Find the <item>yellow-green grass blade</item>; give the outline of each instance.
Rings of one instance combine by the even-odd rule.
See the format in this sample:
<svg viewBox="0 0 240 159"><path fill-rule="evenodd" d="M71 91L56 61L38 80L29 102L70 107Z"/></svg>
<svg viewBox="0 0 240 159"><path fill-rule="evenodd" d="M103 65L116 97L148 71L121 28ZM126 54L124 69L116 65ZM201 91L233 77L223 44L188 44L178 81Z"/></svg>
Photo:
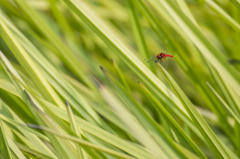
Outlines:
<svg viewBox="0 0 240 159"><path fill-rule="evenodd" d="M161 40L165 45L170 53L175 54L175 59L181 58L181 55L185 58L186 54L186 53L191 55L196 58L193 60L197 62L201 62L201 58L199 58L199 54L194 45L191 41L185 34L170 15L169 14L164 7L157 5L153 5L157 12L159 12L163 18L169 25L163 24L159 21L158 16L155 16L148 8L146 4L142 1L138 1L134 0L135 3L138 8L146 18L149 22L151 26L157 34L161 39ZM175 30L182 39L182 43L179 44L182 46L176 45L180 42L176 40L172 35L168 33L172 31L169 28L170 26ZM180 6L181 10L184 10L185 16L187 11L186 7L183 8L184 4L184 2L180 3L182 2L178 1L178 2ZM188 59L179 59L178 62L180 64L186 61ZM187 46L187 51L184 50L183 44ZM189 20L190 18L192 22L193 21L195 20L192 20L191 15L188 14ZM183 69L187 70L185 69L183 63ZM196 23L193 24L197 25ZM179 53L181 54L180 56Z"/></svg>
<svg viewBox="0 0 240 159"><path fill-rule="evenodd" d="M221 107L217 107L220 103L216 97L211 92L207 86L206 87L204 76L207 76L206 75L201 68L205 67L206 63L205 64L204 60L200 61L199 65L195 64L197 60L202 58L202 55L196 57L196 53L198 55L199 54L197 50L192 48L191 45L188 45L189 41L189 40L182 32L176 24L171 21L172 18L165 15L169 15L164 13L168 12L166 11L164 12L165 8L162 8L163 6L157 4L157 1L152 1L154 5L153 7L155 7L160 14L164 17L179 34L185 41L184 44L186 43L191 49L190 49L186 51L192 52L193 57L185 58L189 56L183 51L180 47L172 37L170 37L166 30L159 22L151 13L147 8L142 1L135 1L137 5L149 21L149 22L155 31L159 36L165 44L166 46L169 50L174 56L174 57L191 80L198 91L206 103L208 107L216 113L224 130L233 143L235 143L235 139L233 139L232 132L232 128L229 124L225 119L226 113ZM199 70L197 72L196 69L192 69L195 67ZM196 25L195 22L194 25ZM190 43L192 43L191 40Z"/></svg>
<svg viewBox="0 0 240 159"><path fill-rule="evenodd" d="M82 96L82 95L77 92L75 88L68 84L53 66L46 60L44 56L42 56L38 49L26 38L25 38L23 34L14 27L7 19L4 14L2 16L4 20L16 36L26 50L27 50L29 54L34 60L38 64L39 68L44 76L51 84L55 89L59 91L59 93L66 97L65 98L73 103L75 109L88 120L93 120L89 116L85 111L85 109L92 117L92 118L96 120L100 125L104 125L104 127L108 127L102 119L93 111L91 107ZM79 107L79 103L82 107L83 105L84 110ZM41 69L42 66L44 70ZM71 96L68 95L70 94Z"/></svg>
<svg viewBox="0 0 240 159"><path fill-rule="evenodd" d="M82 139L81 134L79 132L77 125L75 121L71 107L67 101L65 102L66 104L66 109L68 114L69 120L70 125L73 132L81 139ZM87 159L87 154L85 153L83 148L79 146L81 145L77 144L76 145L78 154L78 158L81 159Z"/></svg>
<svg viewBox="0 0 240 159"><path fill-rule="evenodd" d="M75 116L75 119L79 128L81 128L81 130L85 131L111 144L128 153L138 158L139 158L143 157L148 158L149 155L150 157L150 153L145 150L141 147L134 144L130 142L123 140L117 136L114 135L92 124L84 120L77 116ZM42 99L38 99L44 104L42 104L43 108L46 112L46 113L50 112L55 113L55 115L62 119L66 121L68 121L68 117L66 112L63 110L59 109L54 105Z"/></svg>
<svg viewBox="0 0 240 159"><path fill-rule="evenodd" d="M0 120L0 138L1 144L0 142L1 153L4 159L9 159L13 158L11 156L10 149L8 145L7 138L6 140L6 135L4 131L4 127L3 126L1 118ZM2 102L0 99L0 106Z"/></svg>
<svg viewBox="0 0 240 159"><path fill-rule="evenodd" d="M65 134L60 133L52 129L45 127L36 125L32 125L28 124L29 125L25 125L32 128L40 129L48 132L60 137L76 142L82 145L87 147L92 148L108 153L117 157L124 158L134 159L132 158L134 157L131 157L122 153L120 153L116 151L100 146L92 144L93 143L88 142L76 137Z"/></svg>
<svg viewBox="0 0 240 159"><path fill-rule="evenodd" d="M186 17L187 15L191 21L197 26L198 26L197 22L191 12L188 6L187 7L187 2L184 0L180 0L176 2L178 3L180 9L181 9L184 14L185 12Z"/></svg>
<svg viewBox="0 0 240 159"><path fill-rule="evenodd" d="M171 16L176 22L179 26L192 41L195 45L201 52L204 57L211 63L218 72L231 86L234 90L240 90L240 85L238 80L240 77L240 75L234 67L229 64L219 50L202 34L201 30L194 25L175 5L172 1L159 1L151 0L149 1L155 5L161 5L166 8L166 9ZM240 92L238 91L238 95L240 95Z"/></svg>
<svg viewBox="0 0 240 159"><path fill-rule="evenodd" d="M180 49L176 42L168 35L166 31L157 20L146 7L141 1L137 1L137 6L138 4L140 11L141 9L143 13L149 21L153 28L159 36L159 37L163 39L163 41L171 53L177 57L174 58L176 58L183 70L185 70L188 76L193 82L196 88L203 97L203 98L206 102L207 105L217 114L223 114L224 116L224 111L223 113L222 109L216 108L217 103L214 97L214 95L210 94L206 87L204 79L201 78L202 73L202 69L197 72L196 71L192 69L193 65L195 66L194 63L189 63L190 61L186 60L189 58L185 58L186 54L182 49ZM192 57L188 59L192 59L194 57ZM206 63L202 63L203 66ZM200 65L196 65L197 68ZM160 14L162 11L159 10ZM195 53L194 58L196 55ZM198 86L201 85L201 87ZM157 6L156 4L155 7ZM199 52L194 52L197 53Z"/></svg>
<svg viewBox="0 0 240 159"><path fill-rule="evenodd" d="M28 128L28 129L20 127L14 127L19 125L19 123L24 124L20 117L19 117L10 109L8 105L4 105L4 109L5 111L0 114L0 118L5 121L14 133L20 138L26 138L21 141L27 145L25 146L31 147L31 149L32 149L39 152L39 153L44 154L52 158L57 158L49 148L45 145L41 139L46 140L44 141L49 141L49 139L45 136L39 133L40 132L32 131L32 130ZM4 114L6 115L3 115Z"/></svg>
<svg viewBox="0 0 240 159"><path fill-rule="evenodd" d="M35 157L39 158L54 159L50 157L45 155L46 154L42 154L26 146L19 143L16 143L16 145L23 153L24 154L29 157Z"/></svg>
<svg viewBox="0 0 240 159"><path fill-rule="evenodd" d="M27 159L19 149L11 138L7 136L7 139L9 146L14 154L14 156L15 154L17 158L22 159Z"/></svg>
<svg viewBox="0 0 240 159"><path fill-rule="evenodd" d="M214 89L207 81L207 84L213 92L222 103L223 104L225 108L231 116L232 117L238 122L239 125L240 123L240 116L235 113L230 107L221 97Z"/></svg>
<svg viewBox="0 0 240 159"><path fill-rule="evenodd" d="M59 97L46 80L42 75L38 68L37 67L18 41L17 40L16 38L7 26L5 22L3 20L1 16L0 19L0 24L1 36L5 42L11 50L13 54L14 54L18 61L31 78L35 85L41 93L46 100L56 103L59 107L65 108L63 103ZM3 58L2 56L2 52L1 54L1 58Z"/></svg>
<svg viewBox="0 0 240 159"><path fill-rule="evenodd" d="M159 147L153 139L147 132L133 115L127 110L125 106L123 106L121 102L111 93L110 93L108 89L101 85L100 87L99 85L99 90L103 97L106 101L112 108L121 120L125 123L136 139L148 149L152 154L154 158L168 158L167 154ZM150 158L152 158L152 156L147 157Z"/></svg>
<svg viewBox="0 0 240 159"><path fill-rule="evenodd" d="M6 74L1 69L0 74L1 78L0 81L1 89L2 89L9 92L14 95L18 96L19 95L15 87L14 86L9 80Z"/></svg>
<svg viewBox="0 0 240 159"><path fill-rule="evenodd" d="M92 13L94 11L91 11L91 14L88 12L89 8L85 5L83 1L70 0L65 0L65 3L87 24L109 47L113 49L128 66L141 78L142 82L147 83L147 85L153 89L164 98L165 101L170 102L168 97L165 96L171 96L172 101L176 103L176 105L179 109L178 113L183 112L187 116L188 116L184 108L183 108L181 103L174 97L176 97L170 90L169 92L167 87L159 80L134 56L129 49L127 49L125 45L114 35L110 32L111 28L103 24L102 19L100 19L93 14ZM194 125L192 125L191 128L194 129Z"/></svg>
<svg viewBox="0 0 240 159"><path fill-rule="evenodd" d="M240 24L239 24L231 17L218 5L213 1L209 0L205 0L205 3L214 11L227 23L234 29L238 32L240 33Z"/></svg>
<svg viewBox="0 0 240 159"><path fill-rule="evenodd" d="M51 124L49 125L53 124L48 120L43 121L42 118L47 119L48 119L40 110L40 109L36 107L35 105L32 106L31 103L27 100L29 100L28 96L26 95L24 91L24 87L22 84L26 85L25 84L19 75L13 67L2 53L1 51L0 53L0 59L1 63L11 79L17 89L23 100L24 100L28 107L34 115L38 122L45 125L46 124ZM67 157L72 157L71 153L67 150L66 151L66 146L61 143L56 137L50 134L48 134L49 139L53 142L50 142L53 144L55 149L59 154L60 156L64 158ZM40 114L41 116L41 117L39 116ZM17 80L14 79L16 78ZM21 83L18 82L20 81ZM34 108L33 106L35 106ZM48 123L45 123L46 122Z"/></svg>
<svg viewBox="0 0 240 159"><path fill-rule="evenodd" d="M214 89L208 82L207 84L213 92L221 102L222 103L224 107L231 116L232 117L236 120L234 128L235 128L235 136L232 135L232 133L230 134L233 139L235 145L238 151L240 150L240 141L239 143L240 136L239 132L240 124L240 117L238 109L237 109L235 104L232 100L231 96L229 95L234 94L236 93L232 92L230 93L232 94L228 94L229 91L233 91L231 90L225 90L229 87L225 87L224 83L220 83L223 81L220 81L221 78L215 80L218 81L220 86L221 92L222 92L224 96L227 100L230 105L228 105ZM213 70L213 73L215 73L215 70Z"/></svg>
<svg viewBox="0 0 240 159"><path fill-rule="evenodd" d="M150 154L141 148L138 147L133 144L127 142L115 136L108 132L107 132L100 128L76 116L75 117L76 121L81 129L100 138L105 141L121 149L134 156L139 157L145 156L146 157L150 155ZM42 105L44 110L48 113L54 113L60 118L66 120L64 121L68 121L68 117L65 110L59 109L55 106L48 102L42 99L38 99L42 101L43 105Z"/></svg>
<svg viewBox="0 0 240 159"><path fill-rule="evenodd" d="M88 78L84 75L84 69L72 52L63 44L57 36L50 28L37 12L25 1L19 0L15 0L15 1L21 9L27 16L43 34L54 46L57 49L61 56L60 56L62 60L71 70L91 88L94 89L93 85L92 84Z"/></svg>
<svg viewBox="0 0 240 159"><path fill-rule="evenodd" d="M192 140L183 130L179 125L168 112L160 102L158 102L156 98L140 83L140 85L142 88L144 92L153 103L153 104L158 112L161 114L166 121L176 134L180 143L181 144L186 148L190 150L191 151L195 151L195 153L199 155L199 157L203 158L207 158L203 153Z"/></svg>
<svg viewBox="0 0 240 159"><path fill-rule="evenodd" d="M64 36L68 37L67 38L67 39L74 38L73 34L73 30L71 28L70 24L66 19L63 15L62 17L61 11L60 13L59 7L58 7L61 2L62 1L54 0L49 0L49 5L50 3L51 10L53 14L53 15L58 23L62 29L63 30L60 30L64 32Z"/></svg>
<svg viewBox="0 0 240 159"><path fill-rule="evenodd" d="M169 51L175 55L175 58L179 59L178 61L184 70L186 70L190 71L192 66L185 62L185 60L179 55L179 51L183 51L175 44L175 41L168 35L166 31L162 26L162 25L158 23L157 19L151 13L142 1L134 1L135 3L141 11L144 16L146 16L146 17L153 28L157 34L162 40L165 44ZM202 136L193 124L188 120L188 116L184 116L186 115L180 110L177 109L180 107L170 107L174 113L182 119L201 139L203 139ZM203 95L208 98L203 98L206 99L207 99L208 103L209 104L213 105L212 107L214 108L214 104L212 104L210 99L207 97L209 97L208 94L206 95L204 94L209 93L206 90L201 87L198 86L200 83L202 87L203 86L200 82L199 84L199 78L200 76L193 71L191 71L190 74L195 74L189 77L196 83L197 88L199 88L202 95ZM165 101L166 105L171 106L171 103ZM156 94L156 95L160 97L160 94Z"/></svg>
<svg viewBox="0 0 240 159"><path fill-rule="evenodd" d="M177 107L179 107L179 111L181 111L187 115L186 111L182 105L176 97L171 91L168 91L168 88L149 70L147 68L126 46L122 41L120 41L118 37L115 36L118 34L113 34L111 31L111 27L105 25L105 24L102 19L100 19L96 17L94 12L89 9L85 4L84 1L70 0L64 0L64 1L82 20L101 38L111 49L115 51L118 56L141 78L142 82L146 83L153 89L155 88L159 94L163 94L161 95L166 98L164 99L169 101L169 96L171 96L172 101L175 102Z"/></svg>
<svg viewBox="0 0 240 159"><path fill-rule="evenodd" d="M41 139L42 139L49 142L49 139L47 137L40 133L27 127L18 127L19 131L25 135L27 137L31 136L31 134L33 134L40 138ZM24 124L20 119L20 122L17 122L14 120L1 114L0 115L1 120L3 120L9 125L19 126L19 124ZM30 137L29 140L31 140ZM30 133L27 133L28 132Z"/></svg>
<svg viewBox="0 0 240 159"><path fill-rule="evenodd" d="M88 98L89 98L93 100L97 98L96 97L93 92L94 91L92 91L84 85L72 77L66 74L62 74L62 75L67 82L71 84L74 88L76 88L77 91L81 94L87 97Z"/></svg>
<svg viewBox="0 0 240 159"><path fill-rule="evenodd" d="M150 54L147 48L145 39L140 25L139 18L137 10L134 5L133 1L129 0L125 0L127 5L127 7L129 14L131 24L133 32L135 37L136 43L137 44L139 53L143 59L150 57Z"/></svg>
<svg viewBox="0 0 240 159"><path fill-rule="evenodd" d="M123 88L108 72L103 69L102 69L105 74L109 80L116 93L123 102L127 105L129 109L139 121L145 129L146 129L150 132L158 137L161 142L157 142L158 145L163 149L165 153L172 157L176 157L175 156L171 156L171 154L175 154L181 158L185 158L186 157L176 146L173 140L169 137L167 133L163 131L159 124L155 121L154 120L149 114L140 104L135 101L133 97L124 89ZM127 129L124 131L128 131Z"/></svg>
<svg viewBox="0 0 240 159"><path fill-rule="evenodd" d="M187 158L196 159L200 159L200 157L199 157L195 154L187 149L181 145L178 145L180 144L175 142L176 147L184 154L184 156L179 158ZM161 139L160 141L158 136L155 135L157 134L150 134L153 135L154 139L158 142L161 142Z"/></svg>
<svg viewBox="0 0 240 159"><path fill-rule="evenodd" d="M126 90L128 90L130 93L131 91L127 82L121 70L120 70L116 61L112 60L113 64L118 76L124 85Z"/></svg>
<svg viewBox="0 0 240 159"><path fill-rule="evenodd" d="M61 130L56 123L54 123L52 119L45 113L36 106L30 96L27 92L28 91L24 90L28 98L29 102L33 108L39 116L41 119L43 121L39 123L47 126L62 134L64 134L63 130L62 132ZM55 144L60 144L59 147L62 146L64 148L65 148L63 152L61 152L58 150L59 155L61 158L66 157L75 157L77 156L76 149L73 144L74 143L68 142L70 141L62 140L62 141L57 138L57 137L52 135L52 139L51 137L52 142L51 143L55 142ZM56 146L55 149L57 149ZM45 133L48 134L50 133ZM50 136L51 136L51 135L47 135ZM63 155L65 156L62 156Z"/></svg>
<svg viewBox="0 0 240 159"><path fill-rule="evenodd" d="M212 75L218 86L224 98L230 107L236 114L240 115L240 106L238 105L237 104L238 100L236 101L234 101L234 97L233 99L231 95L236 93L234 92L230 89L229 90L229 86L226 86L227 82L222 79L212 66L208 63L209 70L210 70ZM216 95L216 92L213 91L215 95ZM211 88L210 86L211 90L213 90L212 86ZM232 91L231 93L229 92ZM209 84L208 85L209 87ZM218 98L219 100L219 97Z"/></svg>
<svg viewBox="0 0 240 159"><path fill-rule="evenodd" d="M196 109L191 102L184 93L178 85L174 80L162 66L158 63L157 64L158 66L161 71L176 94L179 98L180 102L181 101L185 108L188 112L192 119L203 136L213 151L218 158L232 158L229 153L228 151L223 144L217 137L206 122Z"/></svg>
<svg viewBox="0 0 240 159"><path fill-rule="evenodd" d="M237 7L240 11L240 1L238 0L229 0Z"/></svg>
<svg viewBox="0 0 240 159"><path fill-rule="evenodd" d="M216 71L209 62L206 61L206 65L207 65L210 71L212 76L220 90L224 98L232 110L237 114L239 114L239 109L237 104L236 104L238 100L234 100L233 95L235 95L235 93L231 88L230 90L231 86L228 83L228 82L223 79ZM224 103L219 100L221 103L217 104L219 105L218 109L216 109L220 111L214 111L220 113L216 113L223 128L227 135L233 143L234 144L236 145L237 141L235 138L236 137L232 135L233 128L229 125L227 119L226 121L226 117L228 114L228 110L227 112L224 108L226 103ZM217 93L213 91L214 95L219 99L219 97L214 93ZM221 104L223 104L223 108L222 106ZM212 91L211 87L210 88Z"/></svg>

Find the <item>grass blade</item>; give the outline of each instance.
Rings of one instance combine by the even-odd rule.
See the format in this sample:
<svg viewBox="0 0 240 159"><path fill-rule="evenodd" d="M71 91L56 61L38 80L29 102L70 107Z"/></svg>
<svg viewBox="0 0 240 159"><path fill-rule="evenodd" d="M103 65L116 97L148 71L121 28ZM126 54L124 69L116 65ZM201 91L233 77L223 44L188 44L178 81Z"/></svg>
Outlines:
<svg viewBox="0 0 240 159"><path fill-rule="evenodd" d="M0 146L2 154L4 158L5 159L10 159L12 158L11 155L9 147L7 141L3 126L2 121L0 118L0 139L1 143ZM0 103L1 105L1 100Z"/></svg>
<svg viewBox="0 0 240 159"><path fill-rule="evenodd" d="M70 124L71 128L76 135L81 139L81 135L79 131L76 123L74 118L72 110L68 102L66 100L65 104L66 102L66 107L68 114ZM87 158L86 154L83 149L84 148L79 147L81 146L77 144L76 147L77 147L78 155L79 159L85 159Z"/></svg>
<svg viewBox="0 0 240 159"><path fill-rule="evenodd" d="M163 74L174 91L179 98L180 102L181 101L185 108L188 112L192 119L207 142L212 149L215 154L218 158L232 158L227 150L220 140L218 139L209 126L206 122L194 107L190 100L187 97L181 89L174 80L163 67L159 64L157 64L159 68Z"/></svg>

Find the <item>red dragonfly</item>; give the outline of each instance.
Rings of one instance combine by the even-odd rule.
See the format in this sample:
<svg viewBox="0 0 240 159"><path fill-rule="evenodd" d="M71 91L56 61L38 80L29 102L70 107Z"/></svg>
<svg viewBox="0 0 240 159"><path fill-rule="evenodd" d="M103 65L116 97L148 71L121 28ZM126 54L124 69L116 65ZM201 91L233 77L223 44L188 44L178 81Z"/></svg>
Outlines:
<svg viewBox="0 0 240 159"><path fill-rule="evenodd" d="M155 62L153 63L158 62L164 67L164 62L166 59L166 57L170 57L173 58L173 56L172 55L168 55L164 53L160 53L158 54L156 55L158 56L155 56L145 59L145 62L148 64L153 62Z"/></svg>

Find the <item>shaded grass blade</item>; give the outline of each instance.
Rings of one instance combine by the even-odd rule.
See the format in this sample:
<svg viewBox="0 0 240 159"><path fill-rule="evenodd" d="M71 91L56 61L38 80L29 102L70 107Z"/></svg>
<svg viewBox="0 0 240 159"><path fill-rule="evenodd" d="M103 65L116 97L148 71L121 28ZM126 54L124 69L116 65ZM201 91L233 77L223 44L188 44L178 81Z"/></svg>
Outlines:
<svg viewBox="0 0 240 159"><path fill-rule="evenodd" d="M64 103L66 103L66 107L69 119L69 121L71 128L76 135L81 139L82 139L81 136L80 132L79 131L75 120L73 114L71 107L67 101ZM83 149L84 148L81 148L79 144L76 144L77 149L78 153L78 155L79 159L87 159L87 157Z"/></svg>
<svg viewBox="0 0 240 159"><path fill-rule="evenodd" d="M83 140L76 137L60 133L52 129L46 127L35 125L31 125L27 124L29 125L25 125L31 128L40 129L46 131L62 138L64 138L78 143L84 146L86 146L90 148L92 148L108 153L117 157L131 159L132 159L134 158L129 156L115 151L101 146L95 145L89 142Z"/></svg>
<svg viewBox="0 0 240 159"><path fill-rule="evenodd" d="M186 110L187 110L193 121L196 125L203 136L215 154L218 158L232 158L229 153L226 149L224 145L222 143L213 132L209 126L203 118L194 107L190 100L187 97L178 85L174 80L162 66L158 63L157 62L158 67L161 71L174 91L184 106Z"/></svg>
<svg viewBox="0 0 240 159"><path fill-rule="evenodd" d="M2 154L4 159L9 159L13 158L11 156L10 149L7 142L6 135L4 131L3 124L2 125L2 121L0 118L0 138L1 144L0 142L1 154ZM2 102L0 99L0 104L1 106L1 102Z"/></svg>

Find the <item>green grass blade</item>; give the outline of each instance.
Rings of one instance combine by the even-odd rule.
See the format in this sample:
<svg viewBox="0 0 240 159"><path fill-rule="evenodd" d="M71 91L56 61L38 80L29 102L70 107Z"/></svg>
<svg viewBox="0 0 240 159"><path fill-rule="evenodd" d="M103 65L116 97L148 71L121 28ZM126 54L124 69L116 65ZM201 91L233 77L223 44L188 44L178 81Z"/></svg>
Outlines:
<svg viewBox="0 0 240 159"><path fill-rule="evenodd" d="M63 103L59 97L49 84L42 75L38 68L37 67L29 56L23 48L9 29L5 23L2 19L2 17L0 17L0 28L2 37L6 43L12 51L12 52L16 57L19 62L31 78L35 84L35 85L44 97L46 99L55 103L61 107L64 108L64 104Z"/></svg>
<svg viewBox="0 0 240 159"><path fill-rule="evenodd" d="M174 142L169 136L160 126L149 114L144 107L135 101L133 97L128 92L113 78L111 74L102 68L103 71L107 77L111 84L111 85L114 89L121 100L127 105L129 109L139 121L143 126L146 129L154 135L158 136L158 139L162 141L157 143L169 157L170 158L176 158L176 156L181 157L179 158L184 158L186 157L176 146Z"/></svg>
<svg viewBox="0 0 240 159"><path fill-rule="evenodd" d="M225 147L222 143L213 132L209 126L206 122L194 107L190 100L187 97L178 85L174 80L163 67L159 64L158 65L158 66L161 71L176 94L179 98L180 102L181 101L185 108L187 110L193 121L196 125L203 136L215 154L218 158L232 158L229 154Z"/></svg>
<svg viewBox="0 0 240 159"><path fill-rule="evenodd" d="M117 152L113 150L100 146L92 144L93 143L88 142L76 137L64 134L62 134L52 129L46 127L35 125L28 125L30 124L26 125L29 127L43 130L56 135L63 138L76 142L82 145L86 146L90 148L92 148L108 153L117 157L131 159L133 159L133 157L131 157L122 153Z"/></svg>
<svg viewBox="0 0 240 159"><path fill-rule="evenodd" d="M222 103L227 111L228 111L232 118L233 117L240 125L240 116L234 113L233 109L232 111L231 108L229 106L221 97L208 82L207 84L213 92L218 98Z"/></svg>
<svg viewBox="0 0 240 159"><path fill-rule="evenodd" d="M229 0L237 7L240 11L240 4L239 0Z"/></svg>
<svg viewBox="0 0 240 159"><path fill-rule="evenodd" d="M165 152L160 149L152 138L146 131L133 115L127 110L125 106L123 106L121 102L107 90L108 89L103 86L100 86L99 88L101 93L103 97L106 101L112 108L121 120L127 125L130 130L134 135L135 138L140 142L151 152L154 157L159 158L167 158ZM151 158L150 155L149 158Z"/></svg>
<svg viewBox="0 0 240 159"><path fill-rule="evenodd" d="M94 86L84 74L83 71L84 70L82 65L78 62L76 57L74 55L60 40L57 36L50 28L46 23L34 9L25 1L19 0L15 0L15 1L22 10L42 33L47 37L47 39L51 42L61 55L62 59L71 70L91 88L94 89Z"/></svg>
<svg viewBox="0 0 240 159"><path fill-rule="evenodd" d="M74 118L72 110L68 102L66 100L66 108L68 113L69 121L71 128L76 135L81 139L81 134L80 134L76 123ZM76 146L77 147L78 155L79 159L85 159L87 158L86 154L83 149L83 147L82 149L78 143Z"/></svg>
<svg viewBox="0 0 240 159"><path fill-rule="evenodd" d="M34 115L36 117L37 121L41 123L41 124L45 124L45 122L51 125L52 124L45 115L44 113L43 115L42 111L34 105L33 105L32 106L30 102L27 101L31 98L27 98L30 97L26 95L24 90L24 86L22 84L26 85L25 84L19 75L13 67L2 53L1 51L0 54L0 60L4 68L8 74L18 91L22 98L26 103L28 107ZM56 137L51 135L52 134L48 134L48 136L52 142L56 150L60 155L60 156L64 158L67 157L72 157L71 153L65 149L65 145L61 144L61 142ZM44 123L41 118L37 115L42 115L40 116L46 119ZM38 110L38 112L35 111ZM33 104L33 101L32 103ZM36 107L33 107L34 106Z"/></svg>
<svg viewBox="0 0 240 159"><path fill-rule="evenodd" d="M61 158L70 157L70 158L73 157L77 156L76 150L72 143L69 142L65 140L59 140L56 136L50 135L48 135L48 136L52 142L53 143L55 144L54 148L55 148ZM59 127L58 127L56 123L54 123L50 117L36 106L28 93L24 90L28 98L29 102L35 111L36 111L37 115L39 115L40 119L39 123L47 126L55 130L56 131L60 131L58 132L63 134L63 133ZM55 146L59 145L58 146L58 147Z"/></svg>
<svg viewBox="0 0 240 159"><path fill-rule="evenodd" d="M11 138L7 137L7 139L9 146L13 152L17 157L17 158L22 159L27 159L19 149Z"/></svg>
<svg viewBox="0 0 240 159"><path fill-rule="evenodd" d="M99 22L96 18L94 14L92 14L88 13L87 7L84 3L83 1L70 0L64 0L67 5L81 18L110 48L114 50L117 54L143 81L154 87L158 88L159 93L160 92L164 91L162 92L167 96L171 96L174 102L178 103L177 104L184 113L185 111L181 104L174 94L172 94L164 84L158 79L156 77L153 73L149 71L145 65L126 47L122 41L121 41L110 32L112 30L109 26L105 26L102 22Z"/></svg>
<svg viewBox="0 0 240 159"><path fill-rule="evenodd" d="M49 159L53 159L53 158L48 156L35 151L36 150L33 150L30 148L19 143L16 143L16 145L24 154L29 155L32 157L44 158Z"/></svg>
<svg viewBox="0 0 240 159"><path fill-rule="evenodd" d="M75 116L75 119L78 125L81 129L82 130L87 132L109 143L130 154L138 158L147 158L152 155L140 146L136 146L136 145L130 142L128 142L98 127L97 126L86 121L77 116ZM68 117L66 112L65 111L60 109L48 102L44 101L41 99L40 99L44 105L45 106L44 109L47 113L51 111L51 112L56 113L57 116L62 119L66 121L68 121Z"/></svg>
<svg viewBox="0 0 240 159"><path fill-rule="evenodd" d="M219 6L213 1L209 0L205 0L205 3L208 4L211 9L213 9L213 11L215 11L222 19L223 17L223 20L236 30L238 32L240 32L240 24L239 24L231 17Z"/></svg>
<svg viewBox="0 0 240 159"><path fill-rule="evenodd" d="M172 37L170 37L167 33L167 32L158 21L156 17L154 17L154 16L142 1L134 1L135 3L141 11L143 15L147 18L150 24L156 33L162 40L170 52L174 54L176 58L180 59L179 61L182 66L184 70L190 70L190 65L188 69L186 63L183 63L184 59L179 56L178 54L181 49L179 50L177 46L175 45L175 41L173 41ZM180 111L182 110L181 107L177 106L175 107L170 107L174 113L182 119L199 137L200 138L204 140L200 133L199 132L189 119L188 117L190 117L184 112L186 111ZM195 71L190 72L195 74L191 76L194 80L199 78L193 78L199 76L193 72ZM166 105L171 105L171 103L165 101ZM196 85L199 85L199 83L197 79ZM202 92L207 93L206 91L204 92L204 89L200 91ZM155 94L158 96L160 96L160 94ZM208 97L208 95L204 95L207 97Z"/></svg>
<svg viewBox="0 0 240 159"><path fill-rule="evenodd" d="M183 146L192 151L196 151L194 152L199 155L199 157L203 158L207 158L203 153L190 138L183 130L178 124L172 117L164 107L161 103L159 103L155 97L141 84L140 84L144 92L154 104L155 107L158 112L162 115L169 125L174 131L177 134L179 141Z"/></svg>
<svg viewBox="0 0 240 159"><path fill-rule="evenodd" d="M229 91L229 87L226 86L226 83L228 82L223 81L223 80L210 64L208 64L209 69L220 90L224 98L230 107L236 114L240 115L240 106L236 105L237 101L234 101L234 99L231 95L235 93L230 89ZM217 93L213 91L214 93L218 98L219 99L220 95L219 97L215 94ZM213 89L214 88L210 87L211 89L212 91ZM210 86L209 84L207 85ZM226 104L225 101L224 103ZM231 90L231 94L230 92Z"/></svg>
<svg viewBox="0 0 240 159"><path fill-rule="evenodd" d="M11 155L9 147L7 142L6 135L4 131L3 124L2 125L2 121L0 118L0 139L1 143L0 144L1 152L4 158L5 159L11 159ZM0 100L0 104L1 106L1 102Z"/></svg>
<svg viewBox="0 0 240 159"><path fill-rule="evenodd" d="M156 3L165 7L171 16L177 23L186 34L192 41L195 45L201 52L204 57L211 63L222 77L231 85L233 89L237 90L240 90L240 86L239 81L240 75L237 71L233 66L229 65L226 59L216 47L202 34L201 30L194 25L175 5L172 1L157 1L151 0L150 2L154 5L156 5ZM240 95L240 92L238 91L238 95Z"/></svg>
<svg viewBox="0 0 240 159"><path fill-rule="evenodd" d="M131 91L127 82L122 72L119 68L117 63L115 62L117 61L112 60L114 66L116 70L118 76L124 85L126 90L127 89L130 93Z"/></svg>
<svg viewBox="0 0 240 159"><path fill-rule="evenodd" d="M72 102L75 109L88 120L91 120L91 116L98 124L103 125L107 128L107 126L103 120L93 111L91 107L87 102L82 96L82 95L78 93L76 89L67 83L54 67L49 63L45 57L41 55L40 51L19 31L9 22L4 14L2 14L2 16L4 20L16 36L19 41L20 41L22 45L28 52L31 57L45 70L47 74L40 68L41 71L44 76L57 91L64 96L68 100ZM68 99L66 93L71 95ZM79 107L80 104L83 108L83 109ZM97 95L92 93L94 92L90 92L95 96Z"/></svg>
<svg viewBox="0 0 240 159"><path fill-rule="evenodd" d="M126 0L127 5L130 17L130 21L131 21L132 28L135 38L138 48L140 54L143 59L150 57L150 54L147 48L145 39L140 25L139 18L141 17L139 17L136 9L134 5L133 1L129 0Z"/></svg>

